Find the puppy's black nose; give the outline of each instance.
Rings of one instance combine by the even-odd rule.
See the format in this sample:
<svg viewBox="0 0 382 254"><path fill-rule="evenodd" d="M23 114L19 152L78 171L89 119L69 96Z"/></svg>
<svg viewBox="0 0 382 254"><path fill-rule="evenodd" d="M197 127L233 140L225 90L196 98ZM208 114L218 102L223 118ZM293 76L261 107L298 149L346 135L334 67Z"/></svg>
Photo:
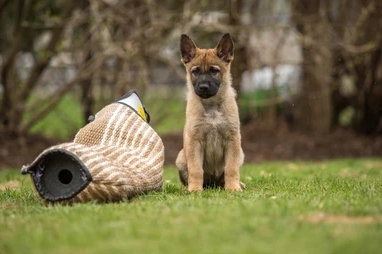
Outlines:
<svg viewBox="0 0 382 254"><path fill-rule="evenodd" d="M199 85L199 89L201 92L205 92L209 90L209 86L208 83L203 83Z"/></svg>

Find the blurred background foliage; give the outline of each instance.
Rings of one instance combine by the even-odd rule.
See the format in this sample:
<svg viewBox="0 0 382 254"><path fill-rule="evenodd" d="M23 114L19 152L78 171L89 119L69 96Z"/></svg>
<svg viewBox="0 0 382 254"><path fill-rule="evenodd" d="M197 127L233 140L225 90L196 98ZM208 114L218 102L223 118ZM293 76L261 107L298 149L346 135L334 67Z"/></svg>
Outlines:
<svg viewBox="0 0 382 254"><path fill-rule="evenodd" d="M201 48L214 47L222 34L228 32L233 36L235 43L235 59L232 66L233 84L237 92L243 124L256 123L276 132L281 125L305 132L322 134L330 132L340 126L345 126L361 134L382 134L382 32L382 0L189 0L182 1L165 0L0 0L0 136L18 138L34 133L61 139L70 139L86 122L88 117L132 89L136 90L142 98L151 116L153 126L159 133L180 132L184 125L185 97L185 72L180 62L179 49L179 39L182 32L190 35Z"/></svg>

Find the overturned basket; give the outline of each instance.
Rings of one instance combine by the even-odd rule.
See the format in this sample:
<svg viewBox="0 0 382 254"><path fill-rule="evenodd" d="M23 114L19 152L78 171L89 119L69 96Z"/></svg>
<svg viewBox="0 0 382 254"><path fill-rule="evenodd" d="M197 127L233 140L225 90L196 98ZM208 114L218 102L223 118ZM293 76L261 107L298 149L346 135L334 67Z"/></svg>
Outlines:
<svg viewBox="0 0 382 254"><path fill-rule="evenodd" d="M34 185L40 196L47 201L56 202L60 201L73 202L84 202L93 200L106 201L117 201L150 191L161 189L162 185L164 154L164 147L161 139L148 123L149 116L136 93L133 90L119 100L105 107L95 115L94 120L78 131L73 142L65 143L51 147L45 150L29 165L22 167L22 174L31 174Z"/></svg>

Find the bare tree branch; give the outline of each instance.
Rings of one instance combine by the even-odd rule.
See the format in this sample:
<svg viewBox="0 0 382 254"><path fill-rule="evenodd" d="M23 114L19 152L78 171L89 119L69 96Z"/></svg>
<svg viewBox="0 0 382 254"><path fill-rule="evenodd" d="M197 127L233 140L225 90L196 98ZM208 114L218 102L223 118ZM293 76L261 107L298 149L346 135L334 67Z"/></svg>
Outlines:
<svg viewBox="0 0 382 254"><path fill-rule="evenodd" d="M53 31L52 37L49 43L44 51L45 55L35 66L32 70L29 78L25 86L22 90L17 99L23 101L25 101L31 91L37 84L38 79L40 78L41 74L46 67L49 63L50 59L54 56L58 42L60 41L64 26L57 26ZM74 6L72 1L68 1L64 11L62 15L62 23L66 23L70 16L73 10Z"/></svg>
<svg viewBox="0 0 382 254"><path fill-rule="evenodd" d="M102 55L99 55L98 58L93 58L91 62L88 62L86 66L83 67L83 69L79 70L80 75L79 75L74 79L68 83L62 86L52 94L48 98L47 100L39 101L32 105L27 111L37 112L33 116L24 123L20 130L21 134L22 133L28 130L53 109L67 92L71 90L74 86L78 84L92 76L94 72L99 69L103 62L106 57Z"/></svg>

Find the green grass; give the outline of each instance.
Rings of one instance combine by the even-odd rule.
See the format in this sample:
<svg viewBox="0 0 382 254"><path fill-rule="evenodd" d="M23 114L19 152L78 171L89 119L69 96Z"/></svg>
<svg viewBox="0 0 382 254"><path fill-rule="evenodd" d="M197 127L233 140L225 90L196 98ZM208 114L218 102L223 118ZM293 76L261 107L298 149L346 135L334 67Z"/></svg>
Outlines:
<svg viewBox="0 0 382 254"><path fill-rule="evenodd" d="M238 193L227 192L223 190L206 190L201 193L189 193L182 188L178 182L174 167L165 167L164 186L163 191L140 196L127 202L104 204L91 203L68 206L59 205L49 206L44 204L33 189L29 177L22 176L16 171L0 171L0 188L12 183L17 186L0 192L0 253L197 253L380 253L382 246L382 159L346 159L319 163L307 162L285 162L245 165L242 169L242 180L248 186L245 191Z"/></svg>

